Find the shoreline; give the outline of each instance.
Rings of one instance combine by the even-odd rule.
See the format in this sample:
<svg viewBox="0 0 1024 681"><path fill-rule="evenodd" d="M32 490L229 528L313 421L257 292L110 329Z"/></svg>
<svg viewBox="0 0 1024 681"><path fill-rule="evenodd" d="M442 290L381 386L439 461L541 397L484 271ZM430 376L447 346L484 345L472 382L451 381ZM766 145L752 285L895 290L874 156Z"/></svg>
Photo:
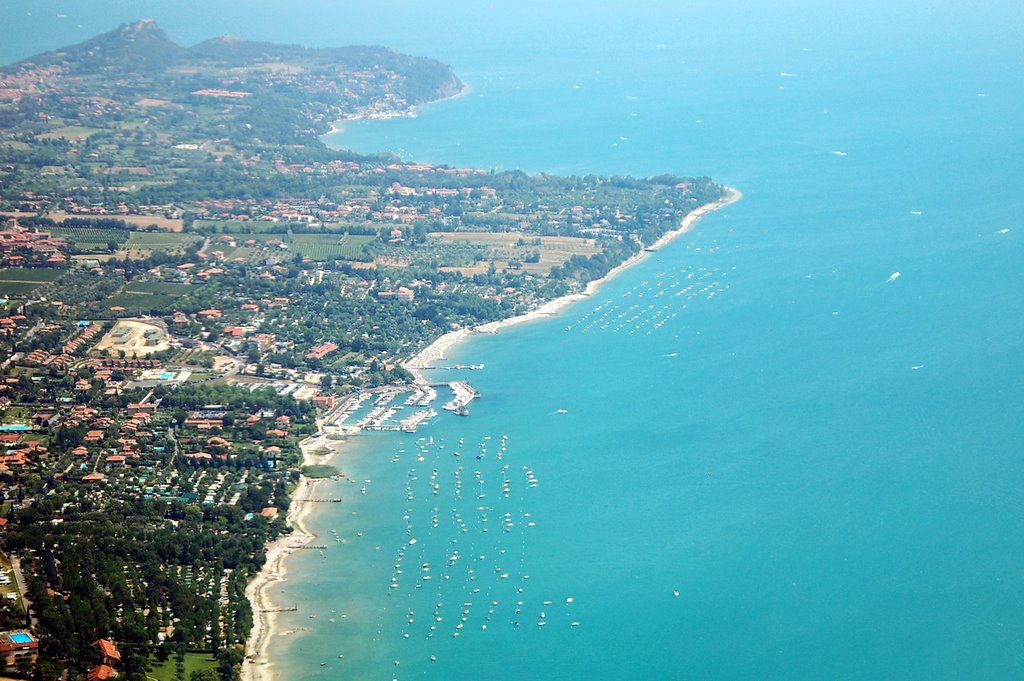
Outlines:
<svg viewBox="0 0 1024 681"><path fill-rule="evenodd" d="M246 639L245 652L241 667L241 681L257 681L276 678L268 652L270 641L279 633L277 625L278 613L270 610L281 605L275 603L270 593L270 589L288 580L288 571L285 562L290 555L315 539L316 535L307 529L304 524L315 506L306 500L310 498L318 485L326 479L309 478L302 474L291 496L286 522L293 532L279 536L266 546L266 562L246 586L245 593L253 612L253 626ZM331 441L324 435L300 442L303 466L329 462L338 451L340 443ZM313 460L314 452L325 446L332 450L329 456L321 462Z"/></svg>
<svg viewBox="0 0 1024 681"><path fill-rule="evenodd" d="M317 537L303 525L314 508L307 500L321 480L300 476L299 482L292 494L286 521L292 532L279 537L266 546L266 563L247 585L245 592L253 611L253 627L247 638L241 672L241 681L267 681L278 678L268 654L271 639L285 632L278 631L277 613L268 611L281 605L274 603L269 590L288 579L287 557ZM740 200L743 194L735 188L726 187L726 194L720 200L700 206L686 215L677 229L667 232L649 247L643 249L612 269L599 279L589 282L583 291L570 294L548 301L528 312L502 320L488 322L474 327L455 330L442 335L401 365L414 375L414 385L426 385L428 381L422 371L443 358L450 349L476 333L496 333L507 327L555 315L568 306L597 292L601 285L642 260L652 252L691 230L701 218L710 213ZM340 451L344 441L333 441L323 435L301 442L302 465L330 462ZM314 460L314 452L325 446L332 450L329 456Z"/></svg>
<svg viewBox="0 0 1024 681"><path fill-rule="evenodd" d="M278 632L277 613L272 611L276 606L270 593L271 588L288 580L286 560L292 553L315 539L316 535L306 528L304 522L312 512L313 504L306 502L322 479L314 479L301 475L298 483L290 496L289 510L285 522L293 531L276 538L265 546L266 562L246 586L245 593L253 613L253 625L246 639L241 671L241 681L264 681L277 678L268 654L271 639L282 632ZM333 441L322 435L303 441L300 445L302 453L302 466L318 463L330 463L339 452L344 441ZM376 120L377 116L355 116L330 123L329 131L320 136L321 142L326 136L345 131L341 123L354 120ZM426 103L430 105L463 97L471 93L471 87L463 82L459 91L452 95ZM325 446L331 450L329 456L314 460L314 452ZM388 117L416 117L418 108L414 106L405 112Z"/></svg>
<svg viewBox="0 0 1024 681"><path fill-rule="evenodd" d="M422 372L432 364L446 357L445 353L470 336L479 333L495 334L504 328L555 315L564 308L597 292L602 285L678 237L688 232L706 215L728 205L738 202L744 196L738 189L727 186L725 195L717 201L701 205L690 212L682 219L678 228L665 233L652 245L643 249L607 272L603 277L588 282L583 291L569 294L546 302L532 310L506 319L484 323L474 327L455 330L442 335L401 365L413 374L415 384L424 385L429 382Z"/></svg>
<svg viewBox="0 0 1024 681"><path fill-rule="evenodd" d="M323 138L339 133L345 133L345 128L343 124L347 122L360 121L386 120L398 118L416 118L420 107L433 105L458 99L466 96L472 92L472 88L467 84L463 82L460 90L454 94L421 104L411 106L406 111L398 112L390 112L385 114L353 115L330 122L328 131L319 136L320 141L327 145Z"/></svg>

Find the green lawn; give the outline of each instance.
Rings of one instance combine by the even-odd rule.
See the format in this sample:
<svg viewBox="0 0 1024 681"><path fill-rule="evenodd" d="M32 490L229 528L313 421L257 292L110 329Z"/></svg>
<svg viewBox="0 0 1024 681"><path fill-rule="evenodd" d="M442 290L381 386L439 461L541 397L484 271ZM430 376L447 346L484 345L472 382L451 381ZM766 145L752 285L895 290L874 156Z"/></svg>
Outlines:
<svg viewBox="0 0 1024 681"><path fill-rule="evenodd" d="M204 669L217 669L217 661L207 652L185 653L184 663L185 667L185 678L188 679L192 672ZM177 667L177 657L172 654L165 664L159 665L154 661L154 669L147 674L148 678L158 681L173 681Z"/></svg>

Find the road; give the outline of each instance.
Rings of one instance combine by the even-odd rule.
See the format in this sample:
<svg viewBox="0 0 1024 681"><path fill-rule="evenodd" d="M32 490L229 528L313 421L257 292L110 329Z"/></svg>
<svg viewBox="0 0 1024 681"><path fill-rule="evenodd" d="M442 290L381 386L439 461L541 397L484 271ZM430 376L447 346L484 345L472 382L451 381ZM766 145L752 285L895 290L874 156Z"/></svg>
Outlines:
<svg viewBox="0 0 1024 681"><path fill-rule="evenodd" d="M33 612L31 607L31 603L27 595L27 583L22 568L20 558L16 556L11 556L11 562L15 577L15 585L21 597L22 602L26 611L30 616L30 628L38 628L38 619Z"/></svg>

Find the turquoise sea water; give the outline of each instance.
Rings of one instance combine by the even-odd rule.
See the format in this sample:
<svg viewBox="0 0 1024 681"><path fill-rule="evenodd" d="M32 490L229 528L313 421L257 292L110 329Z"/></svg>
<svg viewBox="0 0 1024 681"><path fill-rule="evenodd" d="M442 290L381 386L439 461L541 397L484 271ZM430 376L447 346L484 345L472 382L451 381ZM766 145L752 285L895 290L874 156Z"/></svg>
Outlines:
<svg viewBox="0 0 1024 681"><path fill-rule="evenodd" d="M424 109L418 119L352 124L330 143L365 151L393 150L415 160L565 173L706 174L741 189L745 197L555 318L476 338L455 350L451 362L485 363L485 370L464 373L483 394L467 419L445 414L416 434L360 436L339 464L361 482L336 485L343 504L324 504L310 522L329 549L299 552L275 598L300 607L271 649L283 679L1007 679L1024 677L1024 413L1024 197L1022 10L1014 3L860 3L839 9L796 3L481 4L401 2L379 10L368 3L298 8L282 15L280 3L220 3L201 26L183 8L133 4L50 23L42 44L106 28L112 14L151 15L186 44L220 33L309 44L381 43L448 61L473 90L466 97Z"/></svg>

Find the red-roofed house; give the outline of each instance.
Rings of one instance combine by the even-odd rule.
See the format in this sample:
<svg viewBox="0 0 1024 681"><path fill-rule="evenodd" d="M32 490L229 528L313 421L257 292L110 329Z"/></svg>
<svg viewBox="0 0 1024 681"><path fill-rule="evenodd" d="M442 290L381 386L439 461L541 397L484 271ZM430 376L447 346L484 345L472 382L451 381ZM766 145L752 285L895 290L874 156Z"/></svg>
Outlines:
<svg viewBox="0 0 1024 681"><path fill-rule="evenodd" d="M103 659L103 663L111 666L115 666L121 662L121 657L115 645L112 641L105 639L99 639L92 644L97 647Z"/></svg>
<svg viewBox="0 0 1024 681"><path fill-rule="evenodd" d="M110 665L102 664L90 670L86 677L86 681L106 681L116 676L117 672Z"/></svg>

